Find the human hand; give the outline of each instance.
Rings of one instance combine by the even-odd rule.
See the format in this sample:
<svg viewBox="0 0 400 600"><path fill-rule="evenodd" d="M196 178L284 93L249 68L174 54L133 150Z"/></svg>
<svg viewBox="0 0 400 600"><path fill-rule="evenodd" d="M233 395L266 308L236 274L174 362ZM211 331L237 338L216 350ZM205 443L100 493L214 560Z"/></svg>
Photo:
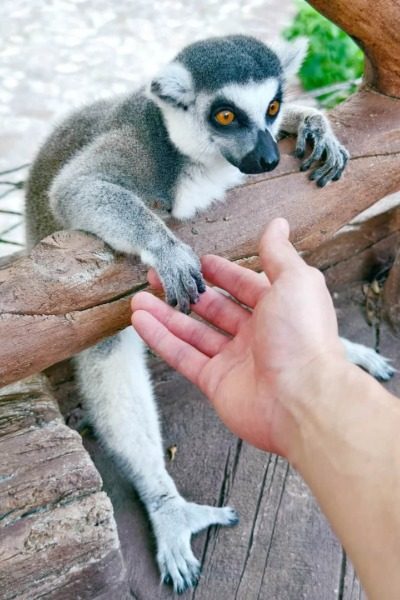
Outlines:
<svg viewBox="0 0 400 600"><path fill-rule="evenodd" d="M296 425L292 409L297 396L313 393L309 384L316 374L333 362L344 360L342 345L339 340L335 312L321 273L305 264L288 240L290 226L282 219L275 219L268 227L260 244L260 257L266 275L258 274L216 256L207 256L202 259L203 275L207 281L225 290L242 305L209 287L192 310L219 330L175 311L150 294L143 292L136 295L132 302L133 315L132 322L138 333L167 362L194 383L207 395L223 421L234 433L257 447L287 456ZM149 277L155 283L154 274Z"/></svg>

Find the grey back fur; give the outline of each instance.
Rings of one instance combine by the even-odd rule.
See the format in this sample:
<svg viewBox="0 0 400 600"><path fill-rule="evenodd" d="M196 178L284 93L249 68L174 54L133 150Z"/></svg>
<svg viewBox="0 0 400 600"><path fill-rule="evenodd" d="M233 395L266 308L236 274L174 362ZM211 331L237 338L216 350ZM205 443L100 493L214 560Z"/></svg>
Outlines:
<svg viewBox="0 0 400 600"><path fill-rule="evenodd" d="M110 135L102 147L102 154L96 153L85 158L86 167L113 182L123 186L128 184L139 193L142 199L156 199L163 204L166 210L170 210L173 199L173 189L184 158L170 142L159 107L140 90L133 94L107 101L101 101L85 107L73 113L57 127L41 148L31 169L26 187L26 223L28 247L31 247L41 239L58 229L62 229L64 224L57 222L49 205L49 190L54 179L68 161L106 134ZM112 170L112 164L116 162L116 154L118 154L118 166ZM118 150L123 142L125 148ZM101 168L106 165L106 172Z"/></svg>

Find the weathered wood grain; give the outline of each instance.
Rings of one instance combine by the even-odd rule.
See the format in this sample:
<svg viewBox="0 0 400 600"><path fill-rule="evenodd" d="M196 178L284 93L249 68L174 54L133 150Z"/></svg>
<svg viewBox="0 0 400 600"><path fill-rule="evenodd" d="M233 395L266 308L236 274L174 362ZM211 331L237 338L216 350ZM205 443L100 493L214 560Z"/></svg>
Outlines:
<svg viewBox="0 0 400 600"><path fill-rule="evenodd" d="M398 25L400 9L398 1L389 0L377 0L372 4L367 0L311 0L307 1L328 18L337 24L343 29L360 45L366 56L365 83L381 92L390 96L400 97L400 66L399 62L400 32Z"/></svg>
<svg viewBox="0 0 400 600"><path fill-rule="evenodd" d="M400 188L400 101L372 92L363 91L332 112L331 118L339 136L352 152L352 159L343 180L320 191L303 173L298 172L298 162L290 154L294 143L288 139L282 143L282 164L272 173L251 178L247 184L230 192L226 201L186 224L172 224L179 237L192 245L199 255L212 252L234 260L254 256L264 227L273 216L285 215L291 223L294 240L300 250L311 251L332 236L337 229L378 199ZM110 335L129 323L129 304L126 297L146 285L145 269L132 259L114 255L101 241L78 232L63 232L51 236L39 244L28 257L23 257L0 269L0 385L39 371L91 345L103 337Z"/></svg>
<svg viewBox="0 0 400 600"><path fill-rule="evenodd" d="M75 598L90 600L106 592L111 598L116 590L122 599L126 596L127 588L112 506L107 496L101 491L102 481L89 456L82 445L80 436L64 424L56 402L43 375L3 388L0 392L0 597L5 600L15 599L30 600L45 598L60 600Z"/></svg>
<svg viewBox="0 0 400 600"><path fill-rule="evenodd" d="M114 586L120 587L122 565L112 508L109 500L104 493L98 492L69 504L56 506L15 522L0 532L0 583L1 597L5 600L33 600L44 597L56 600L69 600L73 598L83 598L91 600L106 590L112 598Z"/></svg>
<svg viewBox="0 0 400 600"><path fill-rule="evenodd" d="M398 333L400 332L400 254L399 245L397 245L397 251L394 262L384 287L384 310L385 314L395 331Z"/></svg>
<svg viewBox="0 0 400 600"><path fill-rule="evenodd" d="M387 272L392 266L400 240L400 207L396 207L386 212L380 214L360 223L347 228L310 253L304 254L307 262L323 271L329 288L333 290L343 285L365 280L370 281L375 277Z"/></svg>

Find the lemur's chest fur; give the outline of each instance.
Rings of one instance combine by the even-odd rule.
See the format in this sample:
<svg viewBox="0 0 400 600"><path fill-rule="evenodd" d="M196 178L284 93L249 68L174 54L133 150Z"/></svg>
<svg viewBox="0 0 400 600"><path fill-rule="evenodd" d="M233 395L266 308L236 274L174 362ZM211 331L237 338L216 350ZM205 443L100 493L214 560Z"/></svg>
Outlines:
<svg viewBox="0 0 400 600"><path fill-rule="evenodd" d="M222 200L225 194L228 189L237 185L244 180L243 174L235 167L231 165L221 157L217 159L213 163L206 166L191 164L184 168L178 180L176 188L172 212L173 216L178 219L183 220L193 217L196 213L205 210L214 201Z"/></svg>

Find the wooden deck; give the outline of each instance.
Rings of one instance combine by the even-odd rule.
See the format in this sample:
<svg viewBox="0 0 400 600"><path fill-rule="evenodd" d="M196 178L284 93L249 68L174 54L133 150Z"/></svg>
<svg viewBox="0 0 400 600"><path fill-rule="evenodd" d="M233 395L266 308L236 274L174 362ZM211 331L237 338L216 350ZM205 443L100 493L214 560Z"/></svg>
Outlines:
<svg viewBox="0 0 400 600"><path fill-rule="evenodd" d="M193 543L195 553L202 561L202 576L198 587L184 596L193 600L353 600L365 598L350 563L306 486L285 460L259 451L238 440L223 427L203 396L187 382L156 359L151 359L162 418L165 448L177 445L175 460L168 462L168 468L183 495L193 501L218 505L228 504L240 511L240 525L232 529L214 528L197 536ZM154 558L154 545L145 513L133 490L119 474L94 437L86 433L84 442L103 478L104 486L113 503L129 580L130 597L140 600L159 600L175 597L170 588L160 585ZM336 295L341 333L356 341L375 345L377 330L366 325L360 305L362 301L361 285L357 285ZM62 406L71 424L79 415L73 383L61 367L53 372L52 379L58 388ZM396 360L395 365L400 365L399 344L385 325L380 327L380 351ZM400 379L398 375L388 385L394 391L400 394Z"/></svg>

